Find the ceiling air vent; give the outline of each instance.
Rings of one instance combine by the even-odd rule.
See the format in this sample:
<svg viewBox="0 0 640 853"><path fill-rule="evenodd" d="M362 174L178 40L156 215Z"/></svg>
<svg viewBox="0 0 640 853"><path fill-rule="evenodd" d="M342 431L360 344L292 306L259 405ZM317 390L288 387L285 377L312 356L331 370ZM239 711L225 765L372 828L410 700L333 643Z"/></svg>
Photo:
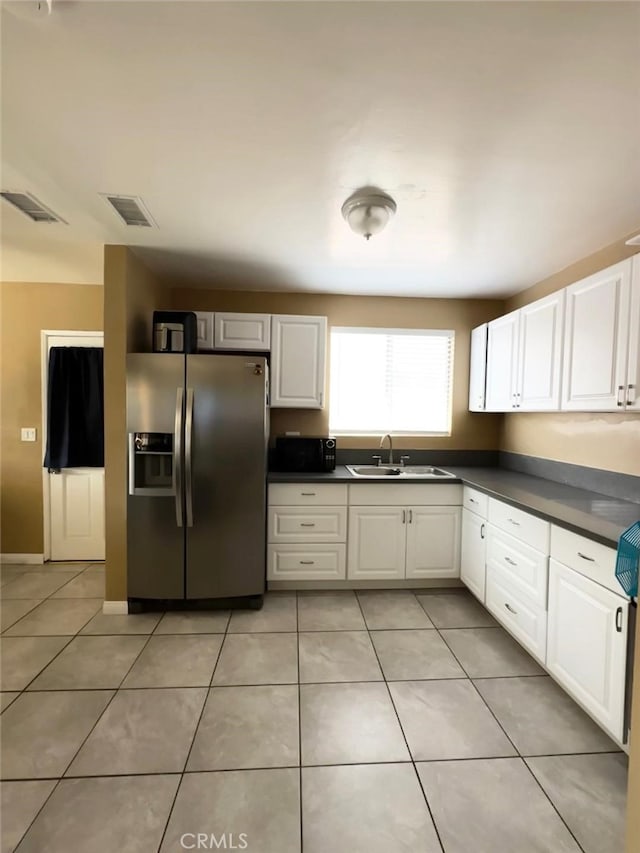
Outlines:
<svg viewBox="0 0 640 853"><path fill-rule="evenodd" d="M140 198L133 196L106 194L101 195L113 208L121 219L127 226L142 227L154 227L155 223Z"/></svg>
<svg viewBox="0 0 640 853"><path fill-rule="evenodd" d="M0 196L33 221L40 223L54 223L59 222L67 224L62 218L35 198L32 194L25 192L0 191Z"/></svg>

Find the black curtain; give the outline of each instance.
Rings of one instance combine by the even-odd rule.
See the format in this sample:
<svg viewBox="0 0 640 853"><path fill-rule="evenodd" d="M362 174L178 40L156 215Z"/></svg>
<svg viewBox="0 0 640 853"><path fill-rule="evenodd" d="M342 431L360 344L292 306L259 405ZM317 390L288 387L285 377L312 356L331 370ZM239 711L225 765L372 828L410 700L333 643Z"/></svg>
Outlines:
<svg viewBox="0 0 640 853"><path fill-rule="evenodd" d="M103 375L103 349L96 347L52 347L49 353L47 415L48 434L44 466L52 470L75 467L104 467L104 398Z"/></svg>

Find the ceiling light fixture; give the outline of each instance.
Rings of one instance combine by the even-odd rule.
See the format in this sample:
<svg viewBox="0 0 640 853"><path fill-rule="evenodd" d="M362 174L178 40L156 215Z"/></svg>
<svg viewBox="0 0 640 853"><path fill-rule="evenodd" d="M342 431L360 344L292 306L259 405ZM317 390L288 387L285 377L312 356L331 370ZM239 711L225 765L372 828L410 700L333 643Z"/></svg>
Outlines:
<svg viewBox="0 0 640 853"><path fill-rule="evenodd" d="M363 236L368 241L373 235L382 231L395 213L397 208L395 201L388 195L382 191L368 188L363 188L352 194L344 203L342 207L342 215L354 233Z"/></svg>
<svg viewBox="0 0 640 853"><path fill-rule="evenodd" d="M640 246L640 233L639 233L626 241L626 245L633 246Z"/></svg>

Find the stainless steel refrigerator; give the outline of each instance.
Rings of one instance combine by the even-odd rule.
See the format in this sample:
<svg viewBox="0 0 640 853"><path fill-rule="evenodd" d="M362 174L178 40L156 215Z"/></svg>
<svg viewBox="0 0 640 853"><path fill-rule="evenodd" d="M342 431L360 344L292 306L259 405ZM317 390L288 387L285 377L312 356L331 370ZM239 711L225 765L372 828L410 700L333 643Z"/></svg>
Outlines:
<svg viewBox="0 0 640 853"><path fill-rule="evenodd" d="M263 595L265 587L266 487L268 431L267 402L267 365L265 357L239 355L129 354L127 366L128 492L127 509L128 595L130 599L207 599Z"/></svg>

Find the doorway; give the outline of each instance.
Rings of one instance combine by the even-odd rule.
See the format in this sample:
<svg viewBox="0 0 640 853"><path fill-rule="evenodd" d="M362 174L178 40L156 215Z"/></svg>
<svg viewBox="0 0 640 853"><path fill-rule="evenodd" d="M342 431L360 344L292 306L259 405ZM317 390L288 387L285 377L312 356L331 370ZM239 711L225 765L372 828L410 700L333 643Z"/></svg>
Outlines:
<svg viewBox="0 0 640 853"><path fill-rule="evenodd" d="M78 468L62 468L52 473L43 467L44 560L102 562L105 557L104 484L104 468ZM46 444L48 426L47 422L48 414L47 400L49 353L52 347L104 347L104 332L42 330L41 337L42 377L42 428L43 444Z"/></svg>

